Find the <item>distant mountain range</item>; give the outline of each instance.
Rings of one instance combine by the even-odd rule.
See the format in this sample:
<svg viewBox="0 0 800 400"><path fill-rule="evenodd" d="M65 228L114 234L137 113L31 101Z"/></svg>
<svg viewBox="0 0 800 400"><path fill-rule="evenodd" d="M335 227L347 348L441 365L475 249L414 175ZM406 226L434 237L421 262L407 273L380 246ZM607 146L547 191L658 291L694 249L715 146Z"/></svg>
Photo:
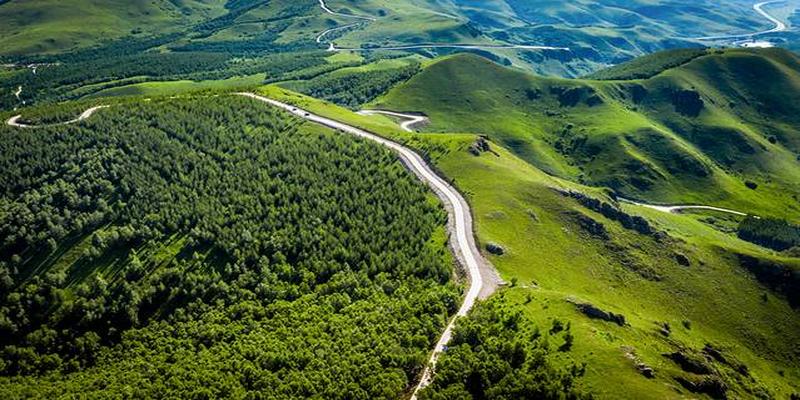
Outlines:
<svg viewBox="0 0 800 400"><path fill-rule="evenodd" d="M20 1L0 2L0 55L55 54L98 45L121 39L125 41L160 38L156 47L185 49L242 54L288 52L328 47L328 40L346 48L370 48L456 44L552 46L570 48L569 52L526 49L488 48L472 50L489 54L498 61L531 69L540 73L564 76L578 76L658 50L720 44L739 45L749 37L726 40L701 40L697 38L747 34L768 31L776 24L754 9L753 0L736 0L721 4L713 0L629 1L586 1L501 0L487 1L461 0L402 0L326 1L324 10L318 0L304 0L291 2L242 0L214 1L110 1L99 5L83 0L66 2L46 0L33 2ZM799 20L796 1L764 1L762 10L786 25L787 31L765 34L758 38L793 49L800 43L800 36L792 30L792 22ZM436 55L465 50L456 48L411 48L398 51Z"/></svg>

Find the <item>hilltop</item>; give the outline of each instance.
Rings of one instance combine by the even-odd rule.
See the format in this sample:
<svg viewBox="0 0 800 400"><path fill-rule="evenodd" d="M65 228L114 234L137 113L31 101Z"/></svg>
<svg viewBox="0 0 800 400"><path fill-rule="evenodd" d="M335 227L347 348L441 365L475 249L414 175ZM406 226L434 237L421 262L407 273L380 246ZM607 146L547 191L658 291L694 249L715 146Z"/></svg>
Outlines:
<svg viewBox="0 0 800 400"><path fill-rule="evenodd" d="M621 196L663 203L696 203L724 205L766 215L799 217L800 168L796 162L800 153L800 138L794 129L800 121L800 65L798 57L786 50L707 50L675 65L671 55L653 58L665 60L663 69L655 62L637 62L624 67L627 75L647 74L648 79L602 81L581 79L569 80L543 77L505 68L486 59L470 55L458 55L429 64L423 71L374 102L375 107L427 113L433 122L427 132L470 132L486 135L532 165L552 175L595 186L608 187Z"/></svg>

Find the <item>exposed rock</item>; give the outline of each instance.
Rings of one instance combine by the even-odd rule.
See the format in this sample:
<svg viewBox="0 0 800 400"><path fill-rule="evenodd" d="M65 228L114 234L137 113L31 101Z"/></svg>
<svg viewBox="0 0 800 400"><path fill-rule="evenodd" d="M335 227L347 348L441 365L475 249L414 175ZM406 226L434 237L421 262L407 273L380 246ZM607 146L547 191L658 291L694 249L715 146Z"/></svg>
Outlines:
<svg viewBox="0 0 800 400"><path fill-rule="evenodd" d="M749 376L749 368L744 364L734 359L730 359L723 354L722 350L719 349L710 344L706 344L702 351L706 356L718 362L722 363L731 367L739 373L744 376Z"/></svg>
<svg viewBox="0 0 800 400"><path fill-rule="evenodd" d="M671 327L669 323L665 322L665 323L660 324L660 328L659 331L663 336L668 337L671 335Z"/></svg>
<svg viewBox="0 0 800 400"><path fill-rule="evenodd" d="M664 356L672 360L681 367L684 371L700 375L708 375L713 372L710 366L703 360L692 356L682 351L676 351L678 352L664 354Z"/></svg>
<svg viewBox="0 0 800 400"><path fill-rule="evenodd" d="M594 319L598 319L606 321L615 323L620 326L626 326L626 320L623 315L605 311L589 303L581 303L573 302L578 310L583 313L590 318Z"/></svg>
<svg viewBox="0 0 800 400"><path fill-rule="evenodd" d="M496 155L498 155L492 151L488 139L484 136L479 136L475 143L474 143L469 147L468 151L475 156L479 156L483 153L487 152L491 152Z"/></svg>
<svg viewBox="0 0 800 400"><path fill-rule="evenodd" d="M719 362L727 364L728 362L720 350L717 349L710 344L706 344L702 351L707 355Z"/></svg>
<svg viewBox="0 0 800 400"><path fill-rule="evenodd" d="M486 243L486 250L490 253L496 255L501 255L505 254L505 249L501 246L495 243Z"/></svg>
<svg viewBox="0 0 800 400"><path fill-rule="evenodd" d="M687 267L691 266L691 262L689 258L685 255L680 253L676 253L675 255L675 259L676 261L679 265Z"/></svg>
<svg viewBox="0 0 800 400"><path fill-rule="evenodd" d="M642 234L649 235L654 235L655 233L648 221L641 217L637 216L631 216L620 209L610 204L588 196L582 193L575 191L559 191L562 195L574 198L585 207L589 209L602 214L609 219L617 221L624 227L630 230L634 230Z"/></svg>
<svg viewBox="0 0 800 400"><path fill-rule="evenodd" d="M649 379L655 378L655 373L653 369L640 360L638 356L635 353L635 349L630 346L623 346L622 349L624 352L625 357L633 362L637 370L644 376Z"/></svg>
<svg viewBox="0 0 800 400"><path fill-rule="evenodd" d="M724 382L721 381L719 377L714 376L712 377L707 377L699 381L694 381L684 377L676 377L676 379L680 384L691 392L705 394L715 399L727 399L727 391L728 389Z"/></svg>
<svg viewBox="0 0 800 400"><path fill-rule="evenodd" d="M641 362L636 365L637 370L644 376L649 379L651 379L655 378L655 374L654 369Z"/></svg>
<svg viewBox="0 0 800 400"><path fill-rule="evenodd" d="M590 217L580 213L576 212L574 213L569 213L574 216L581 228L593 236L597 237L604 240L608 240L610 237L608 232L605 226L601 223L595 220Z"/></svg>

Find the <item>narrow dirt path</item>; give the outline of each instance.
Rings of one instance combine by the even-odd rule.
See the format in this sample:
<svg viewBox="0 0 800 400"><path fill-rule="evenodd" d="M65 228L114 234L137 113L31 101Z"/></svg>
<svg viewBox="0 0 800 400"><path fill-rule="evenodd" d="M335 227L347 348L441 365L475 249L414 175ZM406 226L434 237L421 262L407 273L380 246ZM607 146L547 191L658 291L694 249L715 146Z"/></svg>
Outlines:
<svg viewBox="0 0 800 400"><path fill-rule="evenodd" d="M358 114L367 116L376 115L385 115L398 118L404 121L400 125L402 129L408 132L415 132L414 127L429 122L429 118L423 115L416 115L384 110L362 110L357 112Z"/></svg>
<svg viewBox="0 0 800 400"><path fill-rule="evenodd" d="M459 192L445 180L438 176L419 154L408 148L397 143L353 126L314 114L294 106L251 93L237 93L240 95L264 102L289 112L303 119L340 131L373 141L390 149L397 153L403 162L418 178L431 187L444 204L448 214L448 227L451 247L458 262L465 268L469 278L469 288L458 311L448 324L437 343L434 349L420 381L415 388L412 399L416 398L417 392L431 382L436 362L450 340L456 319L465 316L473 307L478 299L486 298L494 292L502 282L493 266L483 257L477 246L473 233L473 224L470 206Z"/></svg>
<svg viewBox="0 0 800 400"><path fill-rule="evenodd" d="M40 125L32 125L18 122L22 117L22 115L17 115L10 118L6 121L6 124L13 127L22 128L37 128L54 126L67 125L73 124L87 119L91 117L94 113L101 109L111 107L108 105L102 105L98 106L92 107L86 110L78 117L74 119L67 121L59 123Z"/></svg>
<svg viewBox="0 0 800 400"><path fill-rule="evenodd" d="M729 209L711 206L697 205L656 205L639 202L623 198L618 198L622 202L667 213L678 213L682 211L695 210L700 210L715 211L745 217L750 216L750 214L745 213Z"/></svg>

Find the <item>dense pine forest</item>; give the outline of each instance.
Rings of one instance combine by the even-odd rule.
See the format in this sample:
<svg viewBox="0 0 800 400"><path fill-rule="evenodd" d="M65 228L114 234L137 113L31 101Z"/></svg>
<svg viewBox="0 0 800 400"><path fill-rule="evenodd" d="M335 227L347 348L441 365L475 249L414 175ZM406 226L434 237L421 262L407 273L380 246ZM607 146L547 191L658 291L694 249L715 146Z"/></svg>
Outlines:
<svg viewBox="0 0 800 400"><path fill-rule="evenodd" d="M2 398L67 395L200 398L244 398L253 393L272 398L393 399L408 389L425 363L430 348L459 301L459 290L451 281L452 267L444 236L445 214L435 199L386 149L301 122L248 99L229 96L122 104L101 111L91 119L78 125L35 129L0 128L0 211L1 263L0 338L2 349L0 388Z"/></svg>
<svg viewBox="0 0 800 400"><path fill-rule="evenodd" d="M570 323L555 319L549 327L540 327L525 317L520 310L511 310L503 307L502 300L492 299L478 307L465 319L460 321L448 349L437 365L437 375L431 386L422 391L420 398L428 400L475 399L591 399L592 395L583 391L577 386L577 380L585 373L586 365L569 362L567 366L558 365L552 361L552 354L558 352L566 353L570 351L574 341Z"/></svg>

